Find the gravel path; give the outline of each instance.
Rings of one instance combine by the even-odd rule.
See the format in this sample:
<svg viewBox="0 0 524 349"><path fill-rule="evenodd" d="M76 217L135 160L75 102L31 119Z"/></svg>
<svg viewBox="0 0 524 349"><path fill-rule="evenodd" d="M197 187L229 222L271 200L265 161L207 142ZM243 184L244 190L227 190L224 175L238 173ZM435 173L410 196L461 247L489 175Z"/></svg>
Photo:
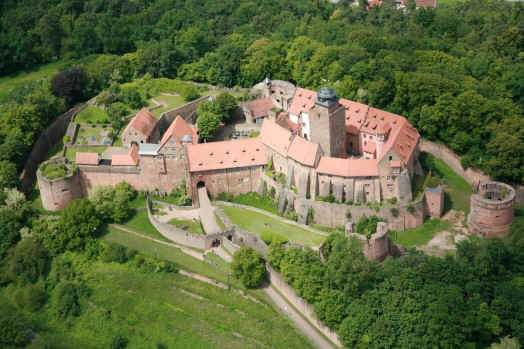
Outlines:
<svg viewBox="0 0 524 349"><path fill-rule="evenodd" d="M221 232L220 228L216 221L213 209L207 193L207 189L204 187L198 188L198 192L200 207L199 212L202 225L206 234L216 234Z"/></svg>

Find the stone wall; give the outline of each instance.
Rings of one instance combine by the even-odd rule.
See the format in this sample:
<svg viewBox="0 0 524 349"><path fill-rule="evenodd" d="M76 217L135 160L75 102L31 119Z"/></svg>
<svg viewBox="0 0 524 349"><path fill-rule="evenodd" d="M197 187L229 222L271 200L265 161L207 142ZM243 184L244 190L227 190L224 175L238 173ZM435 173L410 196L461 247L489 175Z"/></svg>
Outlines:
<svg viewBox="0 0 524 349"><path fill-rule="evenodd" d="M266 264L269 280L272 286L276 288L305 318L333 343L342 348L342 346L335 332L326 326L315 317L313 306L297 295L293 288L285 281L281 275L277 272L268 264Z"/></svg>
<svg viewBox="0 0 524 349"><path fill-rule="evenodd" d="M358 234L353 231L353 222L347 223L345 228L346 232L346 236L353 237L357 239L361 242L362 246L362 250L365 257L369 260L373 260L382 261L389 255L391 255L392 249L392 243L388 235L387 223L383 222L379 222L377 225L377 229L376 233L372 234L369 239L365 236L361 234Z"/></svg>
<svg viewBox="0 0 524 349"><path fill-rule="evenodd" d="M24 191L28 192L32 190L36 179L36 172L40 163L43 162L50 150L58 143L62 140L67 130L70 123L76 115L78 113L86 107L86 104L80 104L61 115L49 126L43 131L33 146L32 150L27 160L23 171L21 175L21 184Z"/></svg>
<svg viewBox="0 0 524 349"><path fill-rule="evenodd" d="M222 240L222 234L204 235L196 234L178 228L169 224L161 222L153 216L151 209L151 201L147 200L147 206L148 216L151 223L162 235L176 243L190 247L202 249L206 250L212 247L213 240Z"/></svg>
<svg viewBox="0 0 524 349"><path fill-rule="evenodd" d="M414 211L412 213L408 211L409 204L385 205L379 207L378 211L373 207L362 205L361 206L340 204L317 201L298 198L295 203L295 206L305 206L307 209L311 208L313 212L313 220L315 224L330 227L343 227L348 220L347 216L347 212L351 212L351 220L358 222L364 216L375 216L388 220L388 230L401 231L421 225L424 219L424 203L422 199L412 203ZM396 218L392 212L392 208L398 208L398 215Z"/></svg>
<svg viewBox="0 0 524 349"><path fill-rule="evenodd" d="M178 115L180 115L187 121L192 124L194 124L196 120L193 120L192 116L196 111L200 103L209 99L209 96L204 96L197 99L179 107L166 112L162 113L160 118L153 130L150 141L152 143L159 143L162 136L168 128Z"/></svg>

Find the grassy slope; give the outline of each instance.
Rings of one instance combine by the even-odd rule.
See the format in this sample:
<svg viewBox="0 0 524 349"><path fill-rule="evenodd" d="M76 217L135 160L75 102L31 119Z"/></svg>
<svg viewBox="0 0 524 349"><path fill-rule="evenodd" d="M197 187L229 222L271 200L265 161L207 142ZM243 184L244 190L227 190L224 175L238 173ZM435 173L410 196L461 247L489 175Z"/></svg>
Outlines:
<svg viewBox="0 0 524 349"><path fill-rule="evenodd" d="M92 106L88 106L78 114L75 118L75 123L88 123L89 121L92 123L109 123L109 118L107 112L101 109Z"/></svg>
<svg viewBox="0 0 524 349"><path fill-rule="evenodd" d="M260 234L266 231L270 231L281 235L292 241L309 246L319 246L325 239L325 237L292 225L287 224L262 214L248 210L227 206L222 206L225 213L229 216L233 223L239 225L241 228L254 233Z"/></svg>
<svg viewBox="0 0 524 349"><path fill-rule="evenodd" d="M450 209L461 210L468 214L470 207L470 197L472 193L472 187L461 177L449 167L441 160L434 157L430 154L425 155L434 158L434 171L441 177L442 177L446 186L446 194L445 211Z"/></svg>
<svg viewBox="0 0 524 349"><path fill-rule="evenodd" d="M399 244L405 247L411 247L418 246L426 244L434 237L436 233L442 231L451 229L451 223L447 221L443 221L439 219L428 219L423 225L400 232L391 234L392 241L396 244Z"/></svg>
<svg viewBox="0 0 524 349"><path fill-rule="evenodd" d="M122 225L131 229L138 232L145 234L162 241L171 242L171 241L167 239L158 232L154 226L150 223L147 212L146 210L141 210L135 212L134 216L128 221Z"/></svg>
<svg viewBox="0 0 524 349"><path fill-rule="evenodd" d="M272 308L252 302L241 297L235 297L229 292L177 274L165 274L143 273L129 265L95 262L84 270L88 286L92 291L87 297L89 304L83 304L83 311L80 316L69 321L55 320L49 303L38 315L38 322L44 326L53 337L53 343L55 348L109 348L112 339L118 334L130 340L126 348L156 348L158 343L170 348L254 348L262 346L276 348L312 348L311 344L294 329L286 318ZM187 295L182 289L205 298L199 299ZM232 332L238 333L242 337L236 336Z"/></svg>

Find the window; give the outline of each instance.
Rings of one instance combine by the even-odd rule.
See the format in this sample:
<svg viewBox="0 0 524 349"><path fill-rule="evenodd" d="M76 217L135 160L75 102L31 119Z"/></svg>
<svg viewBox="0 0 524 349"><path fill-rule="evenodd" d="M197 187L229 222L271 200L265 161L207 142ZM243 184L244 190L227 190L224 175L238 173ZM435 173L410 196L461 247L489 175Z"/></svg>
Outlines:
<svg viewBox="0 0 524 349"><path fill-rule="evenodd" d="M239 178L238 181L237 179L238 183L245 183L249 182L249 178L247 177L243 178Z"/></svg>
<svg viewBox="0 0 524 349"><path fill-rule="evenodd" d="M392 156L390 154L389 159L389 161L392 161Z"/></svg>
<svg viewBox="0 0 524 349"><path fill-rule="evenodd" d="M390 181L391 180L391 176L386 176L387 181Z"/></svg>
<svg viewBox="0 0 524 349"><path fill-rule="evenodd" d="M365 188L368 189L370 188L370 184L368 183L369 184L365 184Z"/></svg>
<svg viewBox="0 0 524 349"><path fill-rule="evenodd" d="M391 184L387 184L387 189L388 187L389 192L393 192L393 185Z"/></svg>
<svg viewBox="0 0 524 349"><path fill-rule="evenodd" d="M370 140L373 140L373 136L371 134L369 137Z"/></svg>

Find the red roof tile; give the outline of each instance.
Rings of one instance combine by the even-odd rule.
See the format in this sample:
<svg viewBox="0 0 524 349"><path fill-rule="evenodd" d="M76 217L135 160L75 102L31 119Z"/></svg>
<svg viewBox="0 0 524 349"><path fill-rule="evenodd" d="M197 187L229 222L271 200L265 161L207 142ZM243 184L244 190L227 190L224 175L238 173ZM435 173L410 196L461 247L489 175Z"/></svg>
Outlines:
<svg viewBox="0 0 524 349"><path fill-rule="evenodd" d="M349 177L378 176L378 172L377 161L374 159L352 158L342 159L344 158L321 157L316 172L331 175Z"/></svg>
<svg viewBox="0 0 524 349"><path fill-rule="evenodd" d="M339 99L339 103L343 105L345 109L345 113L346 119L345 123L346 125L346 132L355 135L357 135L361 128L368 112L369 106L362 104L358 102L350 101L343 98Z"/></svg>
<svg viewBox="0 0 524 349"><path fill-rule="evenodd" d="M267 165L266 150L258 137L256 138L240 139L236 140L204 143L192 145L188 145L187 149L189 164L189 171L193 172L252 166Z"/></svg>
<svg viewBox="0 0 524 349"><path fill-rule="evenodd" d="M317 92L301 88L297 88L290 107L289 106L288 112L298 116L301 112L305 112L312 108L316 98Z"/></svg>
<svg viewBox="0 0 524 349"><path fill-rule="evenodd" d="M112 155L112 159L111 164L113 166L136 166L138 163L138 145L136 144L132 144L130 150L128 154L116 154Z"/></svg>
<svg viewBox="0 0 524 349"><path fill-rule="evenodd" d="M275 151L285 156L287 154L290 144L291 140L291 132L284 128L280 126L274 121L268 119L264 119L261 129L261 135L260 135L262 143L263 143L271 148Z"/></svg>
<svg viewBox="0 0 524 349"><path fill-rule="evenodd" d="M251 101L248 103L248 107L252 114L253 118L258 118L263 117L268 115L270 110L275 107L273 104L271 96L266 98L262 98Z"/></svg>
<svg viewBox="0 0 524 349"><path fill-rule="evenodd" d="M123 132L126 133L132 128L139 132L144 136L149 137L155 126L158 120L158 119L153 116L146 108L139 111L127 126Z"/></svg>
<svg viewBox="0 0 524 349"><path fill-rule="evenodd" d="M172 135L175 138L176 142L180 143L183 136L188 135L193 136L193 144L198 144L198 136L195 126L191 125L184 120L182 116L178 115L174 121L171 124L164 134L162 138L160 144L161 148L169 139Z"/></svg>
<svg viewBox="0 0 524 349"><path fill-rule="evenodd" d="M299 136L295 136L289 147L287 155L291 158L300 163L304 165L314 167L315 163L319 146L315 143L309 141Z"/></svg>
<svg viewBox="0 0 524 349"><path fill-rule="evenodd" d="M98 153L88 152L77 152L75 155L75 160L76 164L81 165L98 165L99 163L99 155Z"/></svg>
<svg viewBox="0 0 524 349"><path fill-rule="evenodd" d="M394 168L398 168L402 167L401 161L396 161L392 160L394 161L390 161L390 167Z"/></svg>

